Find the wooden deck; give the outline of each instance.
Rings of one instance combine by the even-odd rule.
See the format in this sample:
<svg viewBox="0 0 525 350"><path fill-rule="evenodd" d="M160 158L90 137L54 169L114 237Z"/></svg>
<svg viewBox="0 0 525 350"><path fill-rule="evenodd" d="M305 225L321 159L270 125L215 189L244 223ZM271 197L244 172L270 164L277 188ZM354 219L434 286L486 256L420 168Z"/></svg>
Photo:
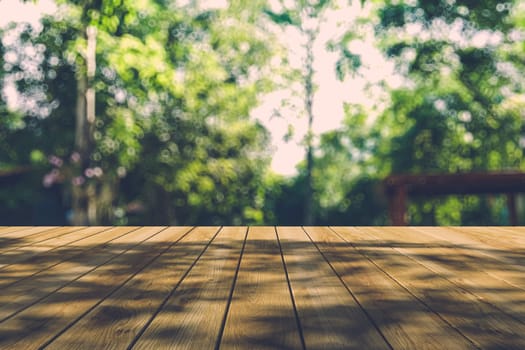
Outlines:
<svg viewBox="0 0 525 350"><path fill-rule="evenodd" d="M383 227L34 227L0 227L0 349L107 349L180 349L461 349L525 349L525 228L493 227L459 228Z"/></svg>

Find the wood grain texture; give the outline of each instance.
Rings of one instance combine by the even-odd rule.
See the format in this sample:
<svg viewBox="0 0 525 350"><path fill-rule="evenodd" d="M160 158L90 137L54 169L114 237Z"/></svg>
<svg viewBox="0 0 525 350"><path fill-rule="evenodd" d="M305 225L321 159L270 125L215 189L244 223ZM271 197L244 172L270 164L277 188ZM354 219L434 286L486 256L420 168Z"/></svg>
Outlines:
<svg viewBox="0 0 525 350"><path fill-rule="evenodd" d="M109 249L120 250L120 253L114 254L115 258L99 266L95 266L91 271L42 299L36 304L18 313L0 324L0 348L37 348L60 333L93 307L98 304L121 285L140 270L159 254L158 249L144 249L138 243L156 238L161 246L169 245L177 232L162 230L158 227L145 227L140 229L135 228L120 241L108 244ZM71 271L67 269L62 274L67 274ZM121 250L126 244L128 249ZM93 267L88 265L87 268Z"/></svg>
<svg viewBox="0 0 525 350"><path fill-rule="evenodd" d="M36 227L34 226L0 226L0 235L3 234L7 233L12 232L29 229Z"/></svg>
<svg viewBox="0 0 525 350"><path fill-rule="evenodd" d="M64 259L73 251L72 247L80 247L83 245L88 245L94 240L100 242L105 242L105 239L110 236L114 238L113 232L122 232L115 228L105 227L90 227L83 229L77 230L68 235L60 236L49 240L2 253L0 257L0 273L4 272L3 270L13 265L37 265L42 266L46 263L58 262ZM93 236L100 235L97 237Z"/></svg>
<svg viewBox="0 0 525 350"><path fill-rule="evenodd" d="M442 238L448 240L456 240L467 237L482 243L488 246L498 249L512 249L525 246L525 228L521 227L457 227L444 227L439 230L435 230L438 228L426 228L427 234L431 234L438 233L443 235ZM448 233L441 233L444 229Z"/></svg>
<svg viewBox="0 0 525 350"><path fill-rule="evenodd" d="M205 248L217 231L219 227L199 227L188 233L189 228L178 228L170 228L157 236L153 246L148 245L142 249L156 251L162 253L158 258L137 274L117 291L98 305L77 323L61 335L49 345L49 349L124 349L128 347L148 324L162 304ZM162 243L163 252L158 244L163 242L158 239L166 239L169 243L167 247Z"/></svg>
<svg viewBox="0 0 525 350"><path fill-rule="evenodd" d="M498 261L515 270L525 273L525 238L525 231L518 232L518 228L512 229L505 229L493 227L471 227L467 228L453 227L435 227L423 228L425 229L413 228L419 233L424 236L431 237L445 242L474 251L478 254ZM487 259L482 259L482 263Z"/></svg>
<svg viewBox="0 0 525 350"><path fill-rule="evenodd" d="M47 231L58 228L51 226L39 226L35 227L25 226L13 226L11 227L5 227L0 229L0 238L2 238L2 244L5 239L14 239L12 240L20 239L29 238L34 235L39 233ZM0 247L3 247L3 243Z"/></svg>
<svg viewBox="0 0 525 350"><path fill-rule="evenodd" d="M297 308L303 331L306 349L361 349L365 348L382 349L389 349L388 345L358 304L312 243L301 227L279 227L277 231L287 268Z"/></svg>
<svg viewBox="0 0 525 350"><path fill-rule="evenodd" d="M66 226L64 227L60 227L49 229L16 239L11 239L4 237L0 234L0 241L6 244L0 244L0 254L5 254L5 252L15 250L21 247L25 247L37 244L41 244L46 241L86 228L81 226ZM7 239L10 242L6 242Z"/></svg>
<svg viewBox="0 0 525 350"><path fill-rule="evenodd" d="M44 273L55 266L72 259L83 257L89 257L91 250L96 249L138 228L137 227L104 228L100 227L91 227L84 230L76 231L66 237L59 237L43 244L36 244L30 247L23 247L22 249L2 254L1 259L12 263L6 265L0 269L0 287L7 288L12 285L24 282L28 278L30 278L40 273Z"/></svg>
<svg viewBox="0 0 525 350"><path fill-rule="evenodd" d="M393 227L389 228L358 228L360 230L368 233L378 241L386 242L397 251L411 258L450 281L460 288L474 295L481 301L493 305L509 315L516 318L525 324L525 289L508 282L502 276L511 274L514 269L513 265L505 264L489 255L480 253L478 249L472 249L467 246L451 243L445 240L421 233L418 229ZM515 270L513 274L517 276L514 282L520 279L523 284L524 274Z"/></svg>
<svg viewBox="0 0 525 350"><path fill-rule="evenodd" d="M476 296L461 289L442 276L414 260L397 252L387 244L381 243L375 246L372 244L373 238L363 230L336 228L337 232L354 245L361 252L372 260L395 280L409 290L414 295L461 333L479 347L490 349L500 348L505 349L521 349L525 347L525 325L503 313L496 308L479 300Z"/></svg>
<svg viewBox="0 0 525 350"><path fill-rule="evenodd" d="M0 249L0 304L0 349L148 349L152 348L225 349L350 349L354 348L435 349L524 349L525 343L525 228L503 227L283 227L83 227L0 227L0 243L10 243ZM1 240L10 236L15 240Z"/></svg>
<svg viewBox="0 0 525 350"><path fill-rule="evenodd" d="M92 250L89 255L85 254L81 254L53 266L24 280L3 289L3 293L0 296L0 321L4 320L20 310L25 308L31 305L40 299L45 297L57 291L72 282L103 265L115 257L131 248L135 245L148 238L160 230L157 228L149 228L137 229L123 227L114 232L120 236L107 245L102 245Z"/></svg>
<svg viewBox="0 0 525 350"><path fill-rule="evenodd" d="M520 264L523 262L520 258L520 254L514 254L518 248L525 248L525 243L522 237L525 233L509 229L505 229L494 227L470 227L466 228L456 227L414 227L413 229L422 235L431 237L460 246L464 246L470 248L478 249L480 253L486 254L499 259L507 263L516 263ZM512 261L513 256L519 259L517 261ZM505 254L498 256L502 251Z"/></svg>
<svg viewBox="0 0 525 350"><path fill-rule="evenodd" d="M322 228L305 228L312 239L318 246L362 306L374 321L393 348L409 349L414 348L437 349L464 349L475 348L472 343L458 333L406 290L387 275L359 252L329 229L322 226ZM383 255L384 259L393 262L396 258L390 255Z"/></svg>
<svg viewBox="0 0 525 350"><path fill-rule="evenodd" d="M461 228L455 227L447 227L443 228L414 228L420 235L440 240L467 251L464 255L466 255L465 260L473 256L477 266L476 271L483 271L497 279L501 280L502 286L509 285L525 291L525 243L521 244L517 241L510 243L504 243L498 242L493 236L491 239L491 233L497 232L501 241L513 240L508 233L509 230L501 231L501 229L493 227L482 228L478 227ZM519 234L519 230L525 233L522 228L516 228L510 232Z"/></svg>
<svg viewBox="0 0 525 350"><path fill-rule="evenodd" d="M217 343L228 302L234 277L238 264L247 229L242 227L229 227L222 230L171 296L145 332L135 344L134 349L160 349L164 348L179 349L213 349Z"/></svg>
<svg viewBox="0 0 525 350"><path fill-rule="evenodd" d="M222 349L302 349L302 344L292 301L287 282L274 227L250 227L227 319L220 347Z"/></svg>
<svg viewBox="0 0 525 350"><path fill-rule="evenodd" d="M55 228L57 228L57 226L0 226L0 235L2 236L9 235L13 234L20 237L26 236L39 232Z"/></svg>

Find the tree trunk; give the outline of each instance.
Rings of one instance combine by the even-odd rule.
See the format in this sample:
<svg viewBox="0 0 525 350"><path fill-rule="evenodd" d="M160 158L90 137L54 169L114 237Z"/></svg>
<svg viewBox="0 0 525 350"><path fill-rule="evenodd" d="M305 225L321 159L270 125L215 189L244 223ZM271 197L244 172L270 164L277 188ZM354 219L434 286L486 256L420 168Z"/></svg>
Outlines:
<svg viewBox="0 0 525 350"><path fill-rule="evenodd" d="M313 112L313 98L314 94L313 77L314 73L313 68L314 55L313 46L316 36L315 31L307 31L306 58L305 66L306 70L305 79L305 108L308 119L308 126L306 138L306 172L305 195L304 217L303 221L305 225L313 225L314 221L314 213L313 206L314 194L312 174L313 168L313 124L314 117Z"/></svg>
<svg viewBox="0 0 525 350"><path fill-rule="evenodd" d="M88 167L89 165L88 140L86 110L86 102L87 76L84 74L82 69L79 69L76 76L77 80L76 114L75 145L75 150L80 156L80 167L82 171ZM77 225L85 225L88 223L87 216L87 200L84 187L87 185L82 185L80 186L74 186L72 192L72 207L73 211L72 224Z"/></svg>
<svg viewBox="0 0 525 350"><path fill-rule="evenodd" d="M78 67L76 78L77 79L76 118L75 141L75 149L80 156L80 166L82 172L90 166L90 157L93 147L93 138L95 115L95 95L93 85L95 70L96 29L93 27L88 27L84 35L87 42L87 47L84 67ZM96 224L97 219L96 208L96 193L94 193L94 185L89 184L78 186L74 186L72 193L72 204L73 214L72 223L75 225L91 225Z"/></svg>

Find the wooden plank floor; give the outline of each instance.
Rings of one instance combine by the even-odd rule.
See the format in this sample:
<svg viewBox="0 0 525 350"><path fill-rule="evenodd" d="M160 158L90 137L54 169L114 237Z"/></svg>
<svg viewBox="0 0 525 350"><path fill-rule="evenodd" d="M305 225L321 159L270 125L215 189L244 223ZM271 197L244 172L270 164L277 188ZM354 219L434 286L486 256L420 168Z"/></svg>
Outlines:
<svg viewBox="0 0 525 350"><path fill-rule="evenodd" d="M26 227L0 227L0 349L356 349L525 349L525 227L166 227Z"/></svg>

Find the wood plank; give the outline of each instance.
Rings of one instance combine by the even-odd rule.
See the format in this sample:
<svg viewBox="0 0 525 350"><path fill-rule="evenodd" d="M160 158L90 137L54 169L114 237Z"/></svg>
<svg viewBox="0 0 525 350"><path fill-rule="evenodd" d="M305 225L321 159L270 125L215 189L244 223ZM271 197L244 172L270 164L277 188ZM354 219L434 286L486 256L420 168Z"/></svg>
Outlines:
<svg viewBox="0 0 525 350"><path fill-rule="evenodd" d="M56 226L0 226L0 235L3 237L10 237L8 236L17 237L22 237L30 235L39 232L51 229L56 228Z"/></svg>
<svg viewBox="0 0 525 350"><path fill-rule="evenodd" d="M501 226L493 227L486 227L474 226L472 227L448 227L448 229L455 231L459 233L463 232L472 237L474 237L485 244L499 248L504 248L502 247L513 249L517 247L525 247L525 227L505 227ZM434 230L430 230L431 233Z"/></svg>
<svg viewBox="0 0 525 350"><path fill-rule="evenodd" d="M445 322L404 288L393 280L380 269L358 251L354 249L327 227L304 227L309 235L323 253L330 263L364 309L372 319L392 347L406 349L423 347L427 349L467 349L475 347L470 341ZM395 260L391 256L384 258Z"/></svg>
<svg viewBox="0 0 525 350"><path fill-rule="evenodd" d="M104 227L89 227L81 230L74 231L71 235L67 235L54 238L44 242L38 243L3 253L0 256L0 273L3 273L4 269L12 265L21 264L26 265L30 264L37 265L35 264L41 265L42 260L51 259L63 259L63 255L61 253L61 246L64 246L68 251L74 243L82 241L85 242L104 232L108 235L116 228ZM95 239L99 241L102 234Z"/></svg>
<svg viewBox="0 0 525 350"><path fill-rule="evenodd" d="M33 235L38 233L47 231L52 229L52 227L39 227L23 226L25 227L17 226L12 226L10 227L4 227L0 228L0 252L6 250L10 249L25 242L25 240Z"/></svg>
<svg viewBox="0 0 525 350"><path fill-rule="evenodd" d="M301 349L303 346L291 297L274 227L250 227L241 263L220 346L221 349Z"/></svg>
<svg viewBox="0 0 525 350"><path fill-rule="evenodd" d="M364 231L353 229L338 228L333 228L348 242L364 255L369 258L386 273L403 286L456 329L481 348L494 349L498 348L507 349L523 349L525 345L525 325L515 319L510 317L491 305L481 302L476 296L462 290L445 278L416 261L397 252L391 247L373 243L373 238ZM410 318L408 313L404 318Z"/></svg>
<svg viewBox="0 0 525 350"><path fill-rule="evenodd" d="M520 230L519 228L507 229L496 227L429 227L419 228L415 227L414 229L426 235L430 235L456 244L466 244L488 250L492 249L498 251L511 249L511 251L519 247L525 247L525 230Z"/></svg>
<svg viewBox="0 0 525 350"><path fill-rule="evenodd" d="M525 249L524 245L517 242L509 245L504 243L502 244L493 240L493 244L487 243L490 239L487 235L479 234L479 228L454 228L450 227L437 230L433 228L424 229L414 228L419 234L430 239L436 239L441 240L447 244L451 244L461 250L464 255L472 258L477 266L477 270L485 272L495 278L500 280L503 285L510 285L525 291ZM499 239L503 241L510 238L506 235L501 235Z"/></svg>
<svg viewBox="0 0 525 350"><path fill-rule="evenodd" d="M0 249L6 249L10 245L32 236L33 235L43 232L58 228L59 227L48 226L24 227L13 227L5 228L4 231L0 232Z"/></svg>
<svg viewBox="0 0 525 350"><path fill-rule="evenodd" d="M0 235L4 235L9 233L12 232L27 230L36 228L34 227L36 226L0 226Z"/></svg>
<svg viewBox="0 0 525 350"><path fill-rule="evenodd" d="M140 244L118 256L109 263L103 265L42 300L36 304L4 322L0 323L0 348L36 349L46 345L51 340L60 334L108 297L158 257L190 228L179 227L161 231L145 242ZM142 228L143 232L149 231L151 233L159 228Z"/></svg>
<svg viewBox="0 0 525 350"><path fill-rule="evenodd" d="M0 243L0 254L5 254L6 252L36 244L44 242L85 228L87 228L83 226L64 226L46 230L32 234L27 237L18 238L16 241L11 241L10 243L3 246ZM0 237L0 241L3 239Z"/></svg>
<svg viewBox="0 0 525 350"><path fill-rule="evenodd" d="M247 229L242 227L229 227L222 230L166 303L144 333L133 346L134 349L174 349L178 348L211 349L216 347L229 299L233 280L236 273Z"/></svg>
<svg viewBox="0 0 525 350"><path fill-rule="evenodd" d="M0 287L5 288L13 284L19 283L25 279L51 268L56 265L73 258L87 254L93 249L103 245L128 233L130 231L139 227L122 227L118 228L100 227L89 227L84 230L76 231L65 237L59 237L43 244L36 244L30 247L24 247L14 255L7 253L0 256L0 260L9 259L16 261L16 263L7 264L0 269Z"/></svg>
<svg viewBox="0 0 525 350"><path fill-rule="evenodd" d="M508 265L481 254L477 254L477 250L469 249L429 236L423 235L414 229L394 227L384 228L360 228L357 230L366 232L379 241L387 242L397 251L411 258L447 279L460 288L474 295L480 300L495 306L512 317L516 318L525 324L525 290L515 286L498 277L498 271L508 271Z"/></svg>
<svg viewBox="0 0 525 350"><path fill-rule="evenodd" d="M34 226L0 226L0 234L4 232L8 232L12 230L25 229L33 227Z"/></svg>
<svg viewBox="0 0 525 350"><path fill-rule="evenodd" d="M306 228L315 243L298 227L270 228L251 228L242 254L242 244L246 228L225 228L214 238L217 228L198 228L187 235L178 228L170 228L148 237L147 232L158 228L146 228L120 235L116 232L122 228L86 228L77 232L67 232L76 228L56 227L43 230L33 227L18 228L0 227L0 240L4 231L22 235L6 250L19 262L0 268L0 311L13 306L14 313L0 324L0 348L34 349L43 346L54 348L217 348L221 346L225 348L378 348L382 345L394 348L489 348L516 349L525 348L525 293L524 228L498 227L400 228L368 228L334 227L336 233L328 228ZM100 229L109 229L112 242L102 233ZM0 247L0 262L6 261ZM23 235L19 232L31 230L31 234ZM17 279L17 271L24 277Z"/></svg>
<svg viewBox="0 0 525 350"><path fill-rule="evenodd" d="M277 230L293 293L307 349L390 349L389 345L368 318L364 312L342 282L330 267L302 229L298 227L279 227Z"/></svg>
<svg viewBox="0 0 525 350"><path fill-rule="evenodd" d="M485 255L492 257L506 263L511 266L515 266L525 273L525 237L525 231L521 232L513 230L506 230L495 227L444 227L436 228L430 227L423 230L415 228L415 230L426 236L444 240L456 245L474 249Z"/></svg>
<svg viewBox="0 0 525 350"><path fill-rule="evenodd" d="M64 287L73 281L83 276L109 261L120 254L127 251L142 241L148 239L162 228L158 227L137 229L136 227L120 227L113 231L118 237L105 245L101 245L90 251L90 254L80 254L68 260L62 262L17 283L4 288L0 297L0 322L4 320Z"/></svg>
<svg viewBox="0 0 525 350"><path fill-rule="evenodd" d="M138 337L173 290L180 282L217 232L218 227L198 227L183 237L180 230L178 236L171 238L171 245L154 261L137 274L113 294L104 300L76 323L58 336L49 345L49 349L61 349L68 348L86 349L127 348Z"/></svg>

